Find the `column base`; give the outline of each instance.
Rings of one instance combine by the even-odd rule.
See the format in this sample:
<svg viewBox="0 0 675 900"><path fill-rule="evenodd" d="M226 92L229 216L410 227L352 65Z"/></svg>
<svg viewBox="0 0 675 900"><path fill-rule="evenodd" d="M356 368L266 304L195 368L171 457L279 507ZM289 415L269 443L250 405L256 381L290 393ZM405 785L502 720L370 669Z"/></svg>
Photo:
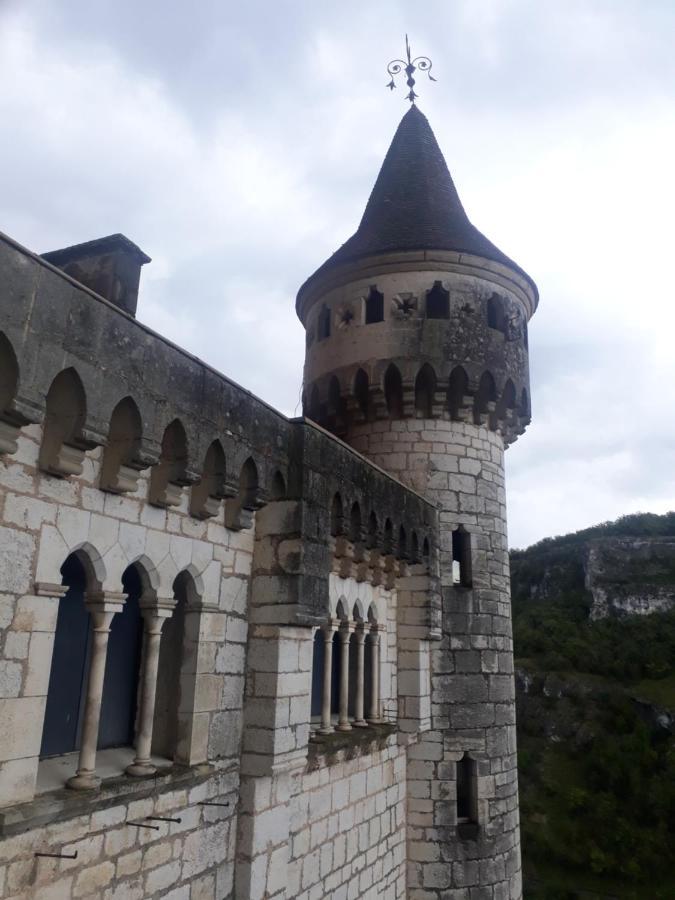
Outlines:
<svg viewBox="0 0 675 900"><path fill-rule="evenodd" d="M154 775L157 771L157 767L149 763L133 761L133 763L126 767L125 771L128 776L139 777Z"/></svg>
<svg viewBox="0 0 675 900"><path fill-rule="evenodd" d="M382 718L378 717L372 717L367 720L367 724L370 725L375 725L380 724L383 722Z"/></svg>
<svg viewBox="0 0 675 900"><path fill-rule="evenodd" d="M352 727L351 723L344 723L340 724L340 722L336 727L336 731L344 732L351 731Z"/></svg>
<svg viewBox="0 0 675 900"><path fill-rule="evenodd" d="M66 784L67 788L75 790L95 790L99 788L101 783L101 779L95 775L94 771L90 772L83 771L78 773L67 780Z"/></svg>
<svg viewBox="0 0 675 900"><path fill-rule="evenodd" d="M368 727L369 723L364 719L358 719L353 722L353 726L356 727L363 728Z"/></svg>
<svg viewBox="0 0 675 900"><path fill-rule="evenodd" d="M316 733L322 735L327 735L333 733L334 730L332 726L328 726L330 727L323 728L319 728Z"/></svg>

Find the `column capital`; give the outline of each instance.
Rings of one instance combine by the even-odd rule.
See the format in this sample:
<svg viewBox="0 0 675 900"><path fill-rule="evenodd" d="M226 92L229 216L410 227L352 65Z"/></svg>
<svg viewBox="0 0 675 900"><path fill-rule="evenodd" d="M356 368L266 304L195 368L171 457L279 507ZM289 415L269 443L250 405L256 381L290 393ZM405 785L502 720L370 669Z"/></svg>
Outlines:
<svg viewBox="0 0 675 900"><path fill-rule="evenodd" d="M329 619L327 623L321 626L321 631L323 632L325 640L332 640L333 635L338 629L340 625L340 620L334 619Z"/></svg>
<svg viewBox="0 0 675 900"><path fill-rule="evenodd" d="M338 631L341 637L349 636L355 631L357 626L355 622L350 620L341 622Z"/></svg>
<svg viewBox="0 0 675 900"><path fill-rule="evenodd" d="M140 611L144 619L148 619L154 617L167 618L173 615L177 602L174 597L166 598L151 596L141 596L139 603Z"/></svg>
<svg viewBox="0 0 675 900"><path fill-rule="evenodd" d="M123 592L103 591L87 591L85 594L85 606L91 615L93 620L95 629L103 628L107 630L110 626L113 615L122 611L126 600L126 596Z"/></svg>

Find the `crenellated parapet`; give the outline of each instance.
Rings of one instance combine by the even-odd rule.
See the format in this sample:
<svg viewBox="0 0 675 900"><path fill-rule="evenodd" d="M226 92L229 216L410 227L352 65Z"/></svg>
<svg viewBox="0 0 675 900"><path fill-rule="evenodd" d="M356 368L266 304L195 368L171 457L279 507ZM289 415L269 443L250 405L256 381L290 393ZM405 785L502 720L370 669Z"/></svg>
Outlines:
<svg viewBox="0 0 675 900"><path fill-rule="evenodd" d="M406 270L405 261L398 260L404 270L394 273L366 266L342 273L354 280L332 286L324 293L314 291L298 305L305 317L308 339L305 370L304 408L308 415L335 433L346 437L354 426L381 420L416 418L472 422L500 432L507 446L522 434L530 420L527 322L536 302L525 281L517 287L494 282L495 263L474 259L470 275L464 267L435 259L420 270Z"/></svg>
<svg viewBox="0 0 675 900"><path fill-rule="evenodd" d="M335 496L342 496L354 523L357 510L363 533L350 544L360 577L388 579L408 560L437 551L436 508L328 433L301 419L291 421L216 371L165 340L110 303L38 257L6 238L0 240L0 268L8 274L0 286L0 454L8 464L16 453L23 428L38 425L38 466L43 478L76 482L93 466L97 488L105 494L128 495L159 509L184 511L198 523L208 519L234 532L252 528L255 514L268 507L277 511L260 519L259 536L270 543L268 572L273 596L274 622L312 625L323 621L328 613L328 578L340 528L333 521Z"/></svg>

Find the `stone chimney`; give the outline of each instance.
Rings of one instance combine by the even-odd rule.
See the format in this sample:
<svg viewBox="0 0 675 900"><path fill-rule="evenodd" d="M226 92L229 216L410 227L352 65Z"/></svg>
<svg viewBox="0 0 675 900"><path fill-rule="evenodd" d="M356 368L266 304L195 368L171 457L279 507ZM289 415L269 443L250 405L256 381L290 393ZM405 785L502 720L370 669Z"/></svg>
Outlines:
<svg viewBox="0 0 675 900"><path fill-rule="evenodd" d="M42 258L114 304L133 317L136 313L141 267L152 260L122 234L115 234L58 250L43 253Z"/></svg>

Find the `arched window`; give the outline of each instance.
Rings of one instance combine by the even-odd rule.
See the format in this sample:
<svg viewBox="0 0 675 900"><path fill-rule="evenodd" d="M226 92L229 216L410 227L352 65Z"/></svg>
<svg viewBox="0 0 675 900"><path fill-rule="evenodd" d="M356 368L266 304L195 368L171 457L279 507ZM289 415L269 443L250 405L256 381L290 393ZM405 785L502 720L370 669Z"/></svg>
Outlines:
<svg viewBox="0 0 675 900"><path fill-rule="evenodd" d="M518 412L521 417L525 418L529 418L530 414L530 410L529 401L527 390L523 387L521 394L519 407Z"/></svg>
<svg viewBox="0 0 675 900"><path fill-rule="evenodd" d="M180 573L173 582L173 589L176 605L172 615L163 623L160 647L152 745L152 751L154 755L174 760L177 756L181 718L193 714L181 689L181 680L189 677L184 668L186 657L186 615L190 594L195 590L191 577L186 571Z"/></svg>
<svg viewBox="0 0 675 900"><path fill-rule="evenodd" d="M331 509L331 535L334 537L341 535L343 532L343 507L341 497L339 493L336 493L333 498Z"/></svg>
<svg viewBox="0 0 675 900"><path fill-rule="evenodd" d="M107 442L103 454L101 469L100 486L102 490L115 493L134 492L137 486L138 471L145 466L139 459L139 454L142 431L142 421L137 405L131 397L126 397L117 404L111 416Z"/></svg>
<svg viewBox="0 0 675 900"><path fill-rule="evenodd" d="M472 562L471 539L470 533L466 532L462 525L452 532L452 553L453 567L452 572L453 580L453 584L464 587L471 587L472 583Z"/></svg>
<svg viewBox="0 0 675 900"><path fill-rule="evenodd" d="M385 555L389 555L394 552L393 541L393 523L388 517L385 521L383 540L383 548Z"/></svg>
<svg viewBox="0 0 675 900"><path fill-rule="evenodd" d="M400 559L407 559L408 555L407 538L406 531L403 525L401 525L399 531L398 545L397 554Z"/></svg>
<svg viewBox="0 0 675 900"><path fill-rule="evenodd" d="M371 324L383 321L384 317L384 297L382 293L378 291L376 285L371 285L369 294L366 299L365 304L365 324Z"/></svg>
<svg viewBox="0 0 675 900"><path fill-rule="evenodd" d="M211 442L206 454L201 479L192 487L190 499L190 513L197 518L204 519L216 516L220 510L220 504L225 494L225 486L226 464L225 454L219 440Z"/></svg>
<svg viewBox="0 0 675 900"><path fill-rule="evenodd" d="M498 295L493 293L488 299L487 304L487 319L488 327L501 332L505 334L506 328L506 319L504 310L503 301Z"/></svg>
<svg viewBox="0 0 675 900"><path fill-rule="evenodd" d="M433 413L433 403L436 386L436 378L433 368L426 363L420 370L417 376L415 384L415 407L418 418L431 418Z"/></svg>
<svg viewBox="0 0 675 900"><path fill-rule="evenodd" d="M273 501L277 501L285 499L286 495L286 486L284 478L281 472L278 469L275 473L271 483L270 498Z"/></svg>
<svg viewBox="0 0 675 900"><path fill-rule="evenodd" d="M321 718L323 694L323 677L325 661L325 639L323 630L318 627L314 634L313 647L312 678L311 697L311 716L312 722L318 724Z"/></svg>
<svg viewBox="0 0 675 900"><path fill-rule="evenodd" d="M450 375L448 387L448 410L452 419L456 421L462 418L465 407L465 398L468 394L468 377L466 371L460 366L453 369Z"/></svg>
<svg viewBox="0 0 675 900"><path fill-rule="evenodd" d="M354 395L361 413L365 420L368 418L369 408L369 379L367 374L363 369L359 369L356 374L354 382Z"/></svg>
<svg viewBox="0 0 675 900"><path fill-rule="evenodd" d="M414 564L419 561L419 543L417 534L414 530L411 535L410 548L410 562Z"/></svg>
<svg viewBox="0 0 675 900"><path fill-rule="evenodd" d="M19 369L15 353L11 344L4 334L0 331L0 412L7 410L15 397L17 390Z"/></svg>
<svg viewBox="0 0 675 900"><path fill-rule="evenodd" d="M53 648L40 754L41 758L64 754L79 749L84 708L85 692L90 650L90 617L85 605L85 592L90 585L83 561L75 554L71 554L61 568L62 584L67 587L67 593L60 599Z"/></svg>
<svg viewBox="0 0 675 900"><path fill-rule="evenodd" d="M185 430L181 422L176 418L166 428L163 435L160 460L152 469L149 490L149 502L154 505L164 507L179 505L182 497L182 487L186 482L186 473L188 458L188 448Z"/></svg>
<svg viewBox="0 0 675 900"><path fill-rule="evenodd" d="M122 576L122 588L127 598L121 611L113 616L108 644L99 729L98 747L102 749L108 747L131 746L134 741L134 734L142 641L142 620L140 614L140 600L144 590L141 571L137 565L131 565Z"/></svg>
<svg viewBox="0 0 675 900"><path fill-rule="evenodd" d="M377 547L378 539L378 523L376 513L371 511L368 521L368 546L371 550Z"/></svg>
<svg viewBox="0 0 675 900"><path fill-rule="evenodd" d="M403 415L403 390L401 374L399 370L395 365L391 364L387 369L385 374L384 383L385 398L388 412L391 418L401 418Z"/></svg>
<svg viewBox="0 0 675 900"><path fill-rule="evenodd" d="M493 412L497 397L497 392L494 379L490 372L485 371L482 375L479 383L479 387L474 400L474 420L475 424L480 424L484 414Z"/></svg>
<svg viewBox="0 0 675 900"><path fill-rule="evenodd" d="M85 444L82 435L86 413L86 399L81 380L73 368L69 368L58 374L52 382L46 398L46 409L40 453L40 467L51 474L61 477L81 474Z"/></svg>
<svg viewBox="0 0 675 900"><path fill-rule="evenodd" d="M319 313L317 324L317 337L319 341L329 338L331 333L331 309L324 305Z"/></svg>
<svg viewBox="0 0 675 900"><path fill-rule="evenodd" d="M358 502L354 502L351 509L350 516L350 532L349 537L352 542L356 543L361 541L362 537L362 523L360 507Z"/></svg>
<svg viewBox="0 0 675 900"><path fill-rule="evenodd" d="M466 754L456 763L456 814L458 824L467 823L475 823L477 819L476 762Z"/></svg>
<svg viewBox="0 0 675 900"><path fill-rule="evenodd" d="M435 281L431 290L427 292L426 299L426 317L430 319L449 319L449 292L443 288L441 281Z"/></svg>

